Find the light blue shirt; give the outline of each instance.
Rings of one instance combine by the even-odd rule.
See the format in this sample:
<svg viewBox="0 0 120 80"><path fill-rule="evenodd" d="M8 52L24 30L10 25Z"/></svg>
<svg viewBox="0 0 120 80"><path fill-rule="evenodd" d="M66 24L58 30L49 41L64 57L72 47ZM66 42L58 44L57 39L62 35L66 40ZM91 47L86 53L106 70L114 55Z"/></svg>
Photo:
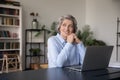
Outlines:
<svg viewBox="0 0 120 80"><path fill-rule="evenodd" d="M82 42L78 43L80 44L70 43L66 43L66 42L60 35L60 34L55 35L57 36L53 36L48 39L48 66L49 68L56 67L63 67L73 65L81 64L83 63L83 59L85 54L85 48Z"/></svg>

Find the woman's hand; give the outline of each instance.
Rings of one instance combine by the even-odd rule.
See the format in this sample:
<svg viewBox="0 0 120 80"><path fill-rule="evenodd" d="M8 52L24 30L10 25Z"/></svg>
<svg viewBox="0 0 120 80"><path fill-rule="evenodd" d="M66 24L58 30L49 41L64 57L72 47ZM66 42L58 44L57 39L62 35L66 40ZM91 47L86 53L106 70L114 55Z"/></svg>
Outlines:
<svg viewBox="0 0 120 80"><path fill-rule="evenodd" d="M78 37L77 38L76 34L73 33L68 36L67 37L67 42L72 43L78 43L76 44L80 43L80 41Z"/></svg>
<svg viewBox="0 0 120 80"><path fill-rule="evenodd" d="M67 36L67 42L72 43L74 42L74 34L73 33Z"/></svg>
<svg viewBox="0 0 120 80"><path fill-rule="evenodd" d="M74 37L75 41L75 43L79 44L80 43L80 39L75 35Z"/></svg>

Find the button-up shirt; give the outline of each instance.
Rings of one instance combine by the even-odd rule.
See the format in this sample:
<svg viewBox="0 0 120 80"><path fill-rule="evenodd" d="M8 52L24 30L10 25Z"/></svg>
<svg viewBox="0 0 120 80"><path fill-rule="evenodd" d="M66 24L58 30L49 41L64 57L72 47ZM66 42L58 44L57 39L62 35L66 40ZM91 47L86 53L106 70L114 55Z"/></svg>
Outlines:
<svg viewBox="0 0 120 80"><path fill-rule="evenodd" d="M78 43L80 44L73 43L69 43L65 41L59 33L55 36L53 36L48 39L48 66L49 68L56 67L62 67L66 66L75 65L82 64L85 53L85 48L82 42Z"/></svg>

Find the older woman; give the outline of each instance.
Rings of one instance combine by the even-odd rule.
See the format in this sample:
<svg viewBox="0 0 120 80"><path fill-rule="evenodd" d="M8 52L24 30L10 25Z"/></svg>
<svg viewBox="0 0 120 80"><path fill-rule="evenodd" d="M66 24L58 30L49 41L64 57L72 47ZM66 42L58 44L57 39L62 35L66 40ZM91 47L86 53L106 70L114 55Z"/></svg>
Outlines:
<svg viewBox="0 0 120 80"><path fill-rule="evenodd" d="M57 30L58 28L58 32L56 36L53 36L48 39L48 66L49 68L56 67L63 67L67 66L74 65L82 64L85 53L85 48L82 42L83 41L80 41L77 37L75 33L77 29L77 22L75 18L76 17L74 17L71 15L64 15L66 16L62 16L59 20L58 26Z"/></svg>

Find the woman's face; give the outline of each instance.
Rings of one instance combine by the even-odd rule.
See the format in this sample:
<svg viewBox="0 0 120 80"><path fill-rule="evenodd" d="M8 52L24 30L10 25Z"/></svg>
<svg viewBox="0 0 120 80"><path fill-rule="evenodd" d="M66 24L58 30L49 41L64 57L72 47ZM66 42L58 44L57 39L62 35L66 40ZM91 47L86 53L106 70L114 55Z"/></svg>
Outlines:
<svg viewBox="0 0 120 80"><path fill-rule="evenodd" d="M61 25L59 31L60 29L60 35L65 39L67 39L67 36L71 34L71 32L72 34L74 29L73 26L73 22L71 20L65 19L64 20Z"/></svg>

